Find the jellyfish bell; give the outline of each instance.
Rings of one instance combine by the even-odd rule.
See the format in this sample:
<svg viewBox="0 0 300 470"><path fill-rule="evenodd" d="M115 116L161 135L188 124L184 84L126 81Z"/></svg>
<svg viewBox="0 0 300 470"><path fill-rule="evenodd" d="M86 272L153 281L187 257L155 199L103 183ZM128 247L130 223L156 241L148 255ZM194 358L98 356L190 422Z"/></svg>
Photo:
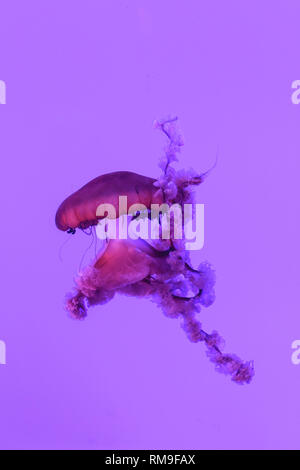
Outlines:
<svg viewBox="0 0 300 470"><path fill-rule="evenodd" d="M128 206L139 203L145 205L148 209L154 203L161 204L163 201L163 193L154 186L155 179L131 172L124 171L120 171L102 175L94 179L66 198L59 207L56 213L55 221L57 228L63 231L69 230L73 231L77 228L86 228L90 226L97 225L98 221L101 217L97 216L97 208L103 204L110 204L115 208L117 218L126 213L119 205L119 196L127 196Z"/></svg>
<svg viewBox="0 0 300 470"><path fill-rule="evenodd" d="M100 288L111 290L116 289L141 281L154 274L162 274L168 272L167 257L169 253L164 253L158 252L141 239L137 240L126 239L126 240L113 239L108 241L106 248L93 264L93 268L99 272Z"/></svg>

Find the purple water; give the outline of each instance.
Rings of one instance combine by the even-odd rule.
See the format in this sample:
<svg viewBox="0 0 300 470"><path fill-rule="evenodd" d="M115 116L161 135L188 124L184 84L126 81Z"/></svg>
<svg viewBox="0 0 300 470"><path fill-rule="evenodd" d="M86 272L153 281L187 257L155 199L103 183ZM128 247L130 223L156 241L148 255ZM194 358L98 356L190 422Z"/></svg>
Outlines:
<svg viewBox="0 0 300 470"><path fill-rule="evenodd" d="M6 364L0 364L0 449L55 449L258 449L299 448L299 403L300 365L292 364L292 342L300 338L299 303L299 233L300 107L292 103L292 82L300 78L298 45L300 6L298 2L180 1L45 1L7 1L0 6L0 79L6 82L6 105L0 104L2 295L0 321L0 339L6 343ZM206 331L218 330L226 340L226 350L255 363L255 376L250 385L238 386L214 370L202 345L188 342L178 320L168 318L149 300L118 296L106 305L93 307L85 321L71 321L64 309L65 294L70 291L81 260L91 241L83 232L71 236L57 230L54 223L55 210L64 198L97 175L123 169L154 177L160 176L157 164L166 140L152 128L153 120L171 114L178 115L185 142L179 165L204 172L212 166L218 153L217 166L196 193L198 202L205 204L205 244L203 250L192 254L195 264L208 259L216 268L216 302L200 314Z"/></svg>

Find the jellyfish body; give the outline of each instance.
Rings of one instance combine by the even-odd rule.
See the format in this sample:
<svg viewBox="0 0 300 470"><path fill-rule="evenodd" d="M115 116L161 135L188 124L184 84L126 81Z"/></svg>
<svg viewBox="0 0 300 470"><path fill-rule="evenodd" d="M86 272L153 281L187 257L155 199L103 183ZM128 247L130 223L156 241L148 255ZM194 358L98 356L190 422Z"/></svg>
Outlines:
<svg viewBox="0 0 300 470"><path fill-rule="evenodd" d="M116 210L116 215L121 216L125 214L119 206L119 195L126 196L128 206L139 203L149 207L154 203L162 204L163 200L162 192L157 190L154 185L155 179L140 175L132 172L123 171L119 171L99 176L92 180L70 196L60 205L57 211L55 220L57 228L64 231L69 229L84 228L98 223L99 218L96 213L99 205L104 204L111 204Z"/></svg>
<svg viewBox="0 0 300 470"><path fill-rule="evenodd" d="M85 317L89 306L106 303L117 293L150 299L160 306L167 317L182 319L182 326L191 342L204 342L207 348L207 355L219 371L230 375L233 381L240 384L249 383L254 375L253 362L244 362L236 356L223 353L223 341L217 332L207 333L203 330L197 316L203 306L208 307L214 300L215 273L209 263L203 262L196 270L191 266L189 256L185 248L184 240L179 242L172 237L166 245L165 240L158 240L154 243L141 239L110 239L105 241L103 249L98 253L91 265L77 275L75 293L67 297L66 308L72 317L80 319ZM127 196L128 205L140 203L150 210L151 204L166 203L170 205L176 203L182 205L193 200L191 186L201 184L205 176L194 172L175 171L171 165L183 143L175 128L175 119L159 122L158 127L166 134L169 140L165 155L160 164L163 171L162 176L157 180L129 172L116 172L100 176L84 186L65 200L60 206L56 215L56 225L62 231L70 230L74 232L76 228L85 228L98 223L97 208L100 204L113 204L118 217L123 215L120 210L118 196Z"/></svg>

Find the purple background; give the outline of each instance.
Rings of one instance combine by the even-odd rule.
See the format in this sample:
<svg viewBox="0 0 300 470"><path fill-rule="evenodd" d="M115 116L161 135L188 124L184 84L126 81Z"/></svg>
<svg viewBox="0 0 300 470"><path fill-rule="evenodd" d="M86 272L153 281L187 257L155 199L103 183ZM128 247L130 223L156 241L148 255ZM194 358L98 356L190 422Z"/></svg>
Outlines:
<svg viewBox="0 0 300 470"><path fill-rule="evenodd" d="M299 448L300 367L291 364L291 341L300 338L299 305L299 203L300 107L291 103L291 82L299 78L300 4L296 1L135 1L7 0L0 3L0 78L7 83L7 104L0 107L1 199L1 293L0 337L7 345L7 365L0 365L0 448L164 449ZM117 296L110 304L93 308L84 323L70 320L63 309L64 295L70 290L81 258L91 239L79 232L74 238L58 231L53 222L59 202L83 184L106 171L129 170L151 176L159 175L157 164L165 139L152 128L153 119L177 113L186 142L180 164L203 172L212 165L219 147L219 164L198 193L198 201L205 204L205 248L194 256L195 262L208 259L217 270L216 302L201 314L205 330L217 329L226 339L226 350L255 361L256 375L251 385L240 387L216 372L206 357L203 345L189 343L177 320L168 319L149 301ZM69 236L68 242L59 256L60 247Z"/></svg>

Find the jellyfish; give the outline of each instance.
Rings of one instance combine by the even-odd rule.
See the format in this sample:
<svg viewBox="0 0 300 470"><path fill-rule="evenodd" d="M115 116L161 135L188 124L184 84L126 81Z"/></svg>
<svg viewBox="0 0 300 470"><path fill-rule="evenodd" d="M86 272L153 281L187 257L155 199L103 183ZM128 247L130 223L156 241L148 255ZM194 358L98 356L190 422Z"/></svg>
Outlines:
<svg viewBox="0 0 300 470"><path fill-rule="evenodd" d="M205 344L207 357L214 363L216 370L230 376L232 380L238 384L250 383L254 373L253 361L243 361L238 356L224 352L224 341L217 331L205 332L198 318L202 307L209 307L215 300L215 271L208 261L203 261L196 269L192 265L184 237L178 241L171 229L170 238L166 240L159 236L156 240L137 238L106 238L91 264L78 272L73 293L68 295L66 301L66 310L74 319L85 319L89 307L109 302L117 293L138 298L148 298L158 305L167 317L180 319L182 327L191 343L201 342ZM157 179L126 171L120 171L102 175L89 182L62 202L57 211L55 220L57 228L74 235L77 229L83 230L97 226L102 217L98 215L97 208L102 204L112 204L116 210L116 219L127 215L119 203L119 195L126 196L129 205L141 204L147 208L148 217L153 204L162 204L183 206L194 202L195 197L193 189L204 181L210 172L198 173L193 170L176 170L173 165L178 159L178 155L183 145L183 140L177 128L177 118L170 118L155 122L155 127L161 130L167 138L167 143L159 163L162 175Z"/></svg>

